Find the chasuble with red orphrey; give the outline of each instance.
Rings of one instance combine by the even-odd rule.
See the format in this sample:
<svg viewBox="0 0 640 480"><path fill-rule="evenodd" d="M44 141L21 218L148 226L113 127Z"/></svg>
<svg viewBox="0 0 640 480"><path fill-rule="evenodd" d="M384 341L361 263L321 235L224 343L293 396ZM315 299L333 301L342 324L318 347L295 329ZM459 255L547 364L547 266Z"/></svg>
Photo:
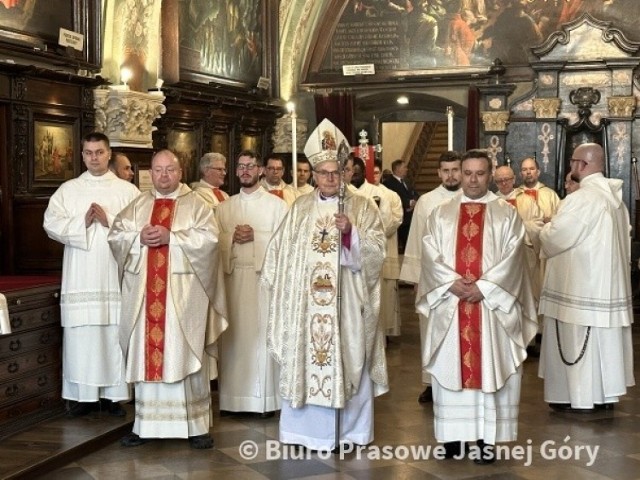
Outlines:
<svg viewBox="0 0 640 480"><path fill-rule="evenodd" d="M145 314L145 381L163 381L163 365L165 337L167 279L169 264L169 245L163 245L158 247L149 248L147 267L147 278ZM162 226L170 230L173 216L175 201L171 199L155 199L150 224L154 226Z"/></svg>

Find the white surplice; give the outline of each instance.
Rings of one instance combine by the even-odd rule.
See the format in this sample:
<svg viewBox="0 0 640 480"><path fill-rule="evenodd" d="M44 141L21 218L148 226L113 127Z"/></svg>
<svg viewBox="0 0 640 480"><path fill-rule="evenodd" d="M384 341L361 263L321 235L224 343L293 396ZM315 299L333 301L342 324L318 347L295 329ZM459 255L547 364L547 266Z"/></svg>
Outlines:
<svg viewBox="0 0 640 480"><path fill-rule="evenodd" d="M279 373L276 363L267 352L266 331L268 307L268 295L259 281L266 248L273 233L278 227L288 208L285 202L260 187L250 194L242 191L219 206L215 214L220 228L220 256L225 280L229 318L229 327L219 341L219 363L218 382L220 411L265 412L277 410L281 407L278 392ZM239 244L232 242L236 225L250 225L255 233L253 242Z"/></svg>
<svg viewBox="0 0 640 480"><path fill-rule="evenodd" d="M414 208L411 224L403 257L399 279L403 281L415 284L419 282L422 265L422 240L424 236L428 219L434 208L443 203L460 194L461 190L450 191L441 185L433 190L419 197ZM426 331L426 320L424 316L418 312L421 350L424 346ZM430 376L424 369L421 374L421 379L424 384L431 384Z"/></svg>
<svg viewBox="0 0 640 480"><path fill-rule="evenodd" d="M60 307L63 330L63 398L84 402L94 402L102 398L114 400L127 400L130 396L129 387L124 381L124 368L122 352L118 344L121 302L117 263L111 254L107 240L109 229L95 221L87 228L85 224L85 216L92 203L98 204L106 211L108 224L112 225L115 216L140 193L134 185L119 178L109 171L99 177L87 172L62 184L51 197L45 214L43 226L49 237L64 245Z"/></svg>
<svg viewBox="0 0 640 480"><path fill-rule="evenodd" d="M596 404L617 402L619 396L626 394L626 387L634 385L631 328L633 322L630 263L630 231L629 214L622 198L622 180L605 178L602 174L593 174L581 179L580 189L565 198L550 223L545 225L540 235L542 257L548 259L539 310L545 317L545 326L553 327L544 333L539 374L545 381L545 401L553 403L569 403L575 408L591 408ZM555 318L560 336L561 350L557 344ZM560 349L566 362L573 365L568 365L560 358ZM577 360L584 349L582 359Z"/></svg>
<svg viewBox="0 0 640 480"><path fill-rule="evenodd" d="M422 360L423 366L433 377L434 416L436 439L441 442L482 439L489 443L516 440L517 422L522 364L526 356L526 346L535 334L537 327L535 306L529 279L522 267L524 260L524 227L514 208L490 192L481 199L471 200L463 196L457 197L435 208L428 222L423 241L423 262L416 306L428 321ZM468 391L462 387L458 308L459 298L448 291L454 281L462 276L455 271L457 253L456 240L461 202L473 202L486 203L482 243L482 274L476 283L484 297L481 303L481 389Z"/></svg>
<svg viewBox="0 0 640 480"><path fill-rule="evenodd" d="M379 320L386 335L400 336L400 314L398 306L397 280L399 276L400 265L398 260L397 237L397 231L402 223L403 215L402 203L398 194L382 185L374 185L365 180L363 184L357 189L357 193L375 201L379 209L386 238L386 254L381 274L381 296Z"/></svg>

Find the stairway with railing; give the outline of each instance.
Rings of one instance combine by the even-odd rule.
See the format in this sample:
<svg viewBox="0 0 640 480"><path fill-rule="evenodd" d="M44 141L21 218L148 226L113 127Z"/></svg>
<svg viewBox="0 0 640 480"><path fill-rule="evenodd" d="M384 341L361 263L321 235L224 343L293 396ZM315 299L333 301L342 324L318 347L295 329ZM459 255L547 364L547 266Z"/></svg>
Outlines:
<svg viewBox="0 0 640 480"><path fill-rule="evenodd" d="M407 177L409 182L418 193L423 194L437 187L441 182L437 174L439 157L443 153L447 151L447 122L424 122L420 131L414 140L413 145L408 164L409 171Z"/></svg>

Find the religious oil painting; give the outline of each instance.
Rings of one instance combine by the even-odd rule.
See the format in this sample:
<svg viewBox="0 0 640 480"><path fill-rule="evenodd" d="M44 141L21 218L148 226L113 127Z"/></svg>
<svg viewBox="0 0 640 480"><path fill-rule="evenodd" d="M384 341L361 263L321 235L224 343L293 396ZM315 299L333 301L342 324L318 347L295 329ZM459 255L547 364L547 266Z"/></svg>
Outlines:
<svg viewBox="0 0 640 480"><path fill-rule="evenodd" d="M57 2L42 0L0 0L0 25L21 33L26 36L38 37L46 41L57 42L60 27L73 31L73 1Z"/></svg>
<svg viewBox="0 0 640 480"><path fill-rule="evenodd" d="M262 146L261 138L260 136L246 135L241 135L241 150L251 150L261 155L263 151L261 150Z"/></svg>
<svg viewBox="0 0 640 480"><path fill-rule="evenodd" d="M75 138L74 125L69 123L49 121L36 121L34 123L34 141L33 184L58 184L75 177L74 161L77 151Z"/></svg>
<svg viewBox="0 0 640 480"><path fill-rule="evenodd" d="M221 133L216 132L212 135L211 142L211 147L210 151L215 152L221 153L223 155L229 160L229 135L227 132Z"/></svg>
<svg viewBox="0 0 640 480"><path fill-rule="evenodd" d="M42 0L0 0L0 51L12 55L18 53L22 56L35 58L45 56L49 58L53 55L58 56L60 63L78 66L78 61L85 62L87 67L98 68L100 61L100 41L95 41L94 36L98 30L102 0L66 0L62 1ZM84 51L71 54L65 49L58 46L60 28L73 31L84 35Z"/></svg>
<svg viewBox="0 0 640 480"><path fill-rule="evenodd" d="M263 65L263 0L182 0L180 4L179 19L180 69L196 75L203 74L211 80L223 83L236 82L247 85L255 86L262 73Z"/></svg>
<svg viewBox="0 0 640 480"><path fill-rule="evenodd" d="M170 131L167 136L167 145L170 150L175 153L179 160L183 171L182 182L187 183L197 180L198 156L198 133L192 130L179 130L175 129Z"/></svg>
<svg viewBox="0 0 640 480"><path fill-rule="evenodd" d="M349 0L323 58L320 74L342 72L342 65L374 64L376 73L387 71L406 71L408 75L417 70L458 71L470 71L482 67L485 71L495 58L500 58L505 65L525 65L533 58L530 48L541 44L554 32L561 31L563 26L587 14L622 31L629 40L640 41L640 32L637 28L637 22L640 17L640 1L633 0Z"/></svg>

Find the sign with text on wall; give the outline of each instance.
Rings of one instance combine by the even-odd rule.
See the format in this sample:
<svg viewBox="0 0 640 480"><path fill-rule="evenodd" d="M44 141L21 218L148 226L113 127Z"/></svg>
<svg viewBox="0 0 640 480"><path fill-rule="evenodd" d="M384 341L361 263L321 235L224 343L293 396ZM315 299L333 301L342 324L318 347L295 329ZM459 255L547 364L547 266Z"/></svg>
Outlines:
<svg viewBox="0 0 640 480"><path fill-rule="evenodd" d="M344 76L367 75L371 75L375 74L375 68L374 64L358 64L356 65L343 65L342 68Z"/></svg>
<svg viewBox="0 0 640 480"><path fill-rule="evenodd" d="M62 28L60 28L59 33L59 45L66 47L70 47L81 52L83 49L84 35L73 31Z"/></svg>

